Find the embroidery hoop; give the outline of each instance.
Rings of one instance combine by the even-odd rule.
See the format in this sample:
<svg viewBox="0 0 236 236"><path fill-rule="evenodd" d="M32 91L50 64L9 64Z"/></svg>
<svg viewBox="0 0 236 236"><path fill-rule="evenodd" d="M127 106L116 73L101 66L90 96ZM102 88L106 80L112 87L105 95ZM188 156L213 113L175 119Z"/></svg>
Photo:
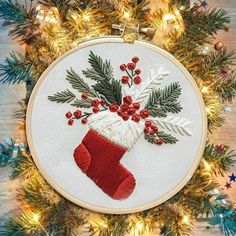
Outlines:
<svg viewBox="0 0 236 236"><path fill-rule="evenodd" d="M158 53L167 58L179 68L185 76L190 83L198 97L199 106L201 107L202 119L202 135L200 147L198 150L198 153L193 165L189 170L186 176L180 181L178 185L166 194L163 197L138 207L124 208L108 208L97 206L81 200L79 198L71 196L71 195L55 183L55 181L50 177L41 164L36 152L33 141L32 136L32 122L31 124L32 117L32 113L34 102L41 84L48 74L58 63L71 54L83 48L89 47L95 45L106 43L125 43L125 40L119 36L109 36L107 37L98 38L86 41L82 43L78 46L72 49L64 54L56 60L46 69L37 82L31 94L27 110L26 119L26 134L29 147L33 159L37 167L42 175L53 188L63 196L72 202L80 206L96 212L106 213L111 214L124 214L133 213L149 209L158 205L164 202L173 196L178 192L185 186L192 176L197 168L201 160L202 155L204 151L205 147L207 132L207 121L205 108L202 96L195 82L192 77L183 65L169 53L155 45L149 42L141 40L136 40L132 43L150 49Z"/></svg>

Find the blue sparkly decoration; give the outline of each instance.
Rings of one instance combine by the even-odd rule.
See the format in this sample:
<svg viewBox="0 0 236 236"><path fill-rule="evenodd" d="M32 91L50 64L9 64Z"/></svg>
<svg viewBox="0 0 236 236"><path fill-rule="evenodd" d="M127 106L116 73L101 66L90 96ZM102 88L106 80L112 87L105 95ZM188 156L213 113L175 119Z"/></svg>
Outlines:
<svg viewBox="0 0 236 236"><path fill-rule="evenodd" d="M19 159L20 157L21 156L19 151L22 150L24 150L24 146L23 143L19 144L19 143L12 139L7 139L2 143L0 143L0 167L4 167L11 164L12 163Z"/></svg>
<svg viewBox="0 0 236 236"><path fill-rule="evenodd" d="M236 212L232 204L228 199L222 192L217 189L216 189L209 192L212 196L213 202L212 201L213 209L213 213L212 217L205 218L206 221L210 224L214 226L218 226L224 235L229 236L235 236L236 234Z"/></svg>

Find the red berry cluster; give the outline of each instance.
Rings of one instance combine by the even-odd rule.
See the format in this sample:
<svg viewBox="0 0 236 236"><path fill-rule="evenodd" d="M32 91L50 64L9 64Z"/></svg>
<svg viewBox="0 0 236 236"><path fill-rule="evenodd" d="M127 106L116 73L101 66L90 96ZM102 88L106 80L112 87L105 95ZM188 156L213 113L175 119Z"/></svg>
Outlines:
<svg viewBox="0 0 236 236"><path fill-rule="evenodd" d="M109 110L112 112L116 112L118 115L122 117L122 119L126 121L129 120L129 119L131 115L131 119L135 122L139 122L141 118L145 119L146 118L150 115L150 112L146 109L142 109L142 110L138 112L138 111L140 108L140 103L134 102L133 101L131 96L127 96L123 98L123 104L122 104L119 106L118 104L114 103L109 106Z"/></svg>
<svg viewBox="0 0 236 236"><path fill-rule="evenodd" d="M150 121L145 121L145 124L144 133L151 135L153 135L157 134L158 131L158 127ZM161 145L163 142L162 138L161 140L159 137L156 141L158 145Z"/></svg>
<svg viewBox="0 0 236 236"><path fill-rule="evenodd" d="M127 71L126 72L127 75L123 76L121 80L123 84L128 84L130 88L132 86L133 82L136 84L140 84L142 80L140 76L141 72L141 70L137 68L136 69L137 62L138 64L139 58L136 56L132 58L132 62L127 63L129 64L124 64L120 65L120 69L123 71Z"/></svg>
<svg viewBox="0 0 236 236"><path fill-rule="evenodd" d="M73 112L73 115L70 111L66 113L66 118L68 118L68 125L73 125L75 119L78 119L82 118L81 121L82 124L86 124L87 123L87 119L92 113L88 113L87 111L84 115L82 112L82 111L77 109L77 110ZM106 109L106 101L103 99L90 99L86 93L82 93L81 98L84 100L89 99L91 101L91 105L94 107L92 109L93 113L96 113L100 111L101 110L99 106L101 106Z"/></svg>
<svg viewBox="0 0 236 236"><path fill-rule="evenodd" d="M65 114L66 118L70 119L68 121L68 125L72 125L74 124L74 120L77 119L83 118L81 120L82 125L83 124L86 124L87 122L87 118L83 116L86 116L84 115L83 115L81 110L77 110L73 112L73 114L69 111Z"/></svg>

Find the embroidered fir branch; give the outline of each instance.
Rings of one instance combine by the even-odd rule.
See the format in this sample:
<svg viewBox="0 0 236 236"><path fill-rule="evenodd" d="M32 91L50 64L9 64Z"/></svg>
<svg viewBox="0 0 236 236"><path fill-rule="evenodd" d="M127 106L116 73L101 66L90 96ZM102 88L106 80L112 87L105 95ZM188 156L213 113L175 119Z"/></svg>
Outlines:
<svg viewBox="0 0 236 236"><path fill-rule="evenodd" d="M92 107L91 100L87 99L86 100L82 100L76 99L71 105L76 107L83 108L88 108Z"/></svg>
<svg viewBox="0 0 236 236"><path fill-rule="evenodd" d="M119 105L121 104L122 100L121 86L119 82L114 79L110 79L112 80L102 80L97 83L98 84L93 85L94 90L100 94L100 95L104 96L109 103L116 103Z"/></svg>
<svg viewBox="0 0 236 236"><path fill-rule="evenodd" d="M157 140L158 138L162 140L164 143L169 144L173 144L177 142L178 140L178 139L174 137L170 134L168 134L162 131L158 131L155 135L145 134L144 137L147 141L153 144L157 144Z"/></svg>
<svg viewBox="0 0 236 236"><path fill-rule="evenodd" d="M70 70L67 70L67 75L66 79L69 81L73 88L82 93L86 93L90 96L93 97L97 97L97 95L95 91L86 83L84 81L71 67Z"/></svg>
<svg viewBox="0 0 236 236"><path fill-rule="evenodd" d="M90 50L89 58L88 62L89 62L92 68L90 69L84 70L82 71L85 76L90 79L98 81L105 80L110 80L114 77L113 74L113 69L110 63L111 62L107 60L103 60L100 56L96 55L91 51Z"/></svg>
<svg viewBox="0 0 236 236"><path fill-rule="evenodd" d="M59 92L58 92L55 94L51 96L48 96L48 99L51 101L59 103L68 103L72 102L75 98L76 97L72 92L67 89L67 90Z"/></svg>
<svg viewBox="0 0 236 236"><path fill-rule="evenodd" d="M176 113L180 112L182 108L180 104L177 100L179 97L181 93L181 88L179 82L175 82L170 84L170 85L163 89L153 90L149 97L149 99L145 107L147 109L148 109L153 117L165 117L167 116L167 112Z"/></svg>

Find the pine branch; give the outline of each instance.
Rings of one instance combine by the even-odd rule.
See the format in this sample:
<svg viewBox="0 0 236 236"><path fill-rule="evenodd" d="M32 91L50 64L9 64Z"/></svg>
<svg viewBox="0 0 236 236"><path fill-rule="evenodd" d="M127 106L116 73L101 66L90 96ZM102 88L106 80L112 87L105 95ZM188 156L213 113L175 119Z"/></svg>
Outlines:
<svg viewBox="0 0 236 236"><path fill-rule="evenodd" d="M110 63L111 62L107 60L103 60L100 56L95 55L92 51L90 51L89 58L89 60L88 60L92 68L92 69L83 70L83 73L87 78L98 81L103 80L111 80L113 77L113 69Z"/></svg>
<svg viewBox="0 0 236 236"><path fill-rule="evenodd" d="M5 64L0 64L0 78L0 82L6 84L17 84L30 80L30 81L34 79L36 73L34 68L31 62L26 59L22 54L15 52L10 54L10 57L6 58L5 60Z"/></svg>
<svg viewBox="0 0 236 236"><path fill-rule="evenodd" d="M186 38L190 44L201 42L209 36L214 34L218 32L216 31L222 30L230 23L230 19L228 15L228 12L222 9L214 9L207 11L198 11L197 7L195 7L188 11L183 12L183 16L185 23L185 34L181 37L183 38L181 39Z"/></svg>
<svg viewBox="0 0 236 236"><path fill-rule="evenodd" d="M155 90L153 90L149 97L149 99L145 107L147 109L148 109L153 117L166 117L168 112L176 113L180 112L182 108L180 104L177 100L181 93L181 88L178 82L174 82L167 87L162 90L161 89Z"/></svg>
<svg viewBox="0 0 236 236"><path fill-rule="evenodd" d="M59 92L58 92L55 94L51 96L48 96L48 99L51 101L59 103L68 103L72 102L75 98L76 97L72 92L67 89L67 90Z"/></svg>
<svg viewBox="0 0 236 236"><path fill-rule="evenodd" d="M235 61L236 57L234 51L227 52L226 48L222 51L212 52L204 57L202 57L202 66L201 70L198 71L197 76L198 76L204 80L208 79L208 80L212 77L218 76L221 69L227 68L235 65Z"/></svg>
<svg viewBox="0 0 236 236"><path fill-rule="evenodd" d="M177 142L179 140L177 139L171 135L166 133L162 131L158 131L155 135L145 134L144 137L147 141L153 144L157 144L157 139L160 138L164 143L169 144L173 144Z"/></svg>
<svg viewBox="0 0 236 236"><path fill-rule="evenodd" d="M67 75L66 79L69 81L73 88L82 93L86 93L90 96L93 97L97 97L97 96L96 92L92 89L90 87L87 83L85 83L83 79L71 68L69 69L71 70L67 70Z"/></svg>
<svg viewBox="0 0 236 236"><path fill-rule="evenodd" d="M223 151L219 153L219 152L216 151L216 146L212 144L208 144L205 149L203 157L209 164L209 165L213 166L212 170L215 175L217 175L219 174L223 176L226 173L236 164L236 160L233 159L236 157L236 153L232 150L229 150L229 147L225 145L223 147Z"/></svg>
<svg viewBox="0 0 236 236"><path fill-rule="evenodd" d="M22 5L17 2L19 1L13 0L14 1L8 0L0 0L0 19L3 19L3 26L10 26L12 27L9 33L15 39L17 38L21 44L26 43L28 43L40 35L39 31L38 33L39 25L36 23L34 23L34 19L36 14L34 8L27 11L27 9Z"/></svg>
<svg viewBox="0 0 236 236"><path fill-rule="evenodd" d="M88 108L92 107L91 100L87 99L86 100L82 100L76 99L71 105L76 107L83 108Z"/></svg>
<svg viewBox="0 0 236 236"><path fill-rule="evenodd" d="M52 7L54 7L58 9L60 15L62 20L64 21L66 20L66 16L72 4L72 1L70 0L39 0L39 3L49 8Z"/></svg>
<svg viewBox="0 0 236 236"><path fill-rule="evenodd" d="M119 82L114 79L110 80L102 80L97 83L98 84L93 85L93 87L100 95L104 96L109 103L116 103L119 105L121 104L122 100L121 86Z"/></svg>

